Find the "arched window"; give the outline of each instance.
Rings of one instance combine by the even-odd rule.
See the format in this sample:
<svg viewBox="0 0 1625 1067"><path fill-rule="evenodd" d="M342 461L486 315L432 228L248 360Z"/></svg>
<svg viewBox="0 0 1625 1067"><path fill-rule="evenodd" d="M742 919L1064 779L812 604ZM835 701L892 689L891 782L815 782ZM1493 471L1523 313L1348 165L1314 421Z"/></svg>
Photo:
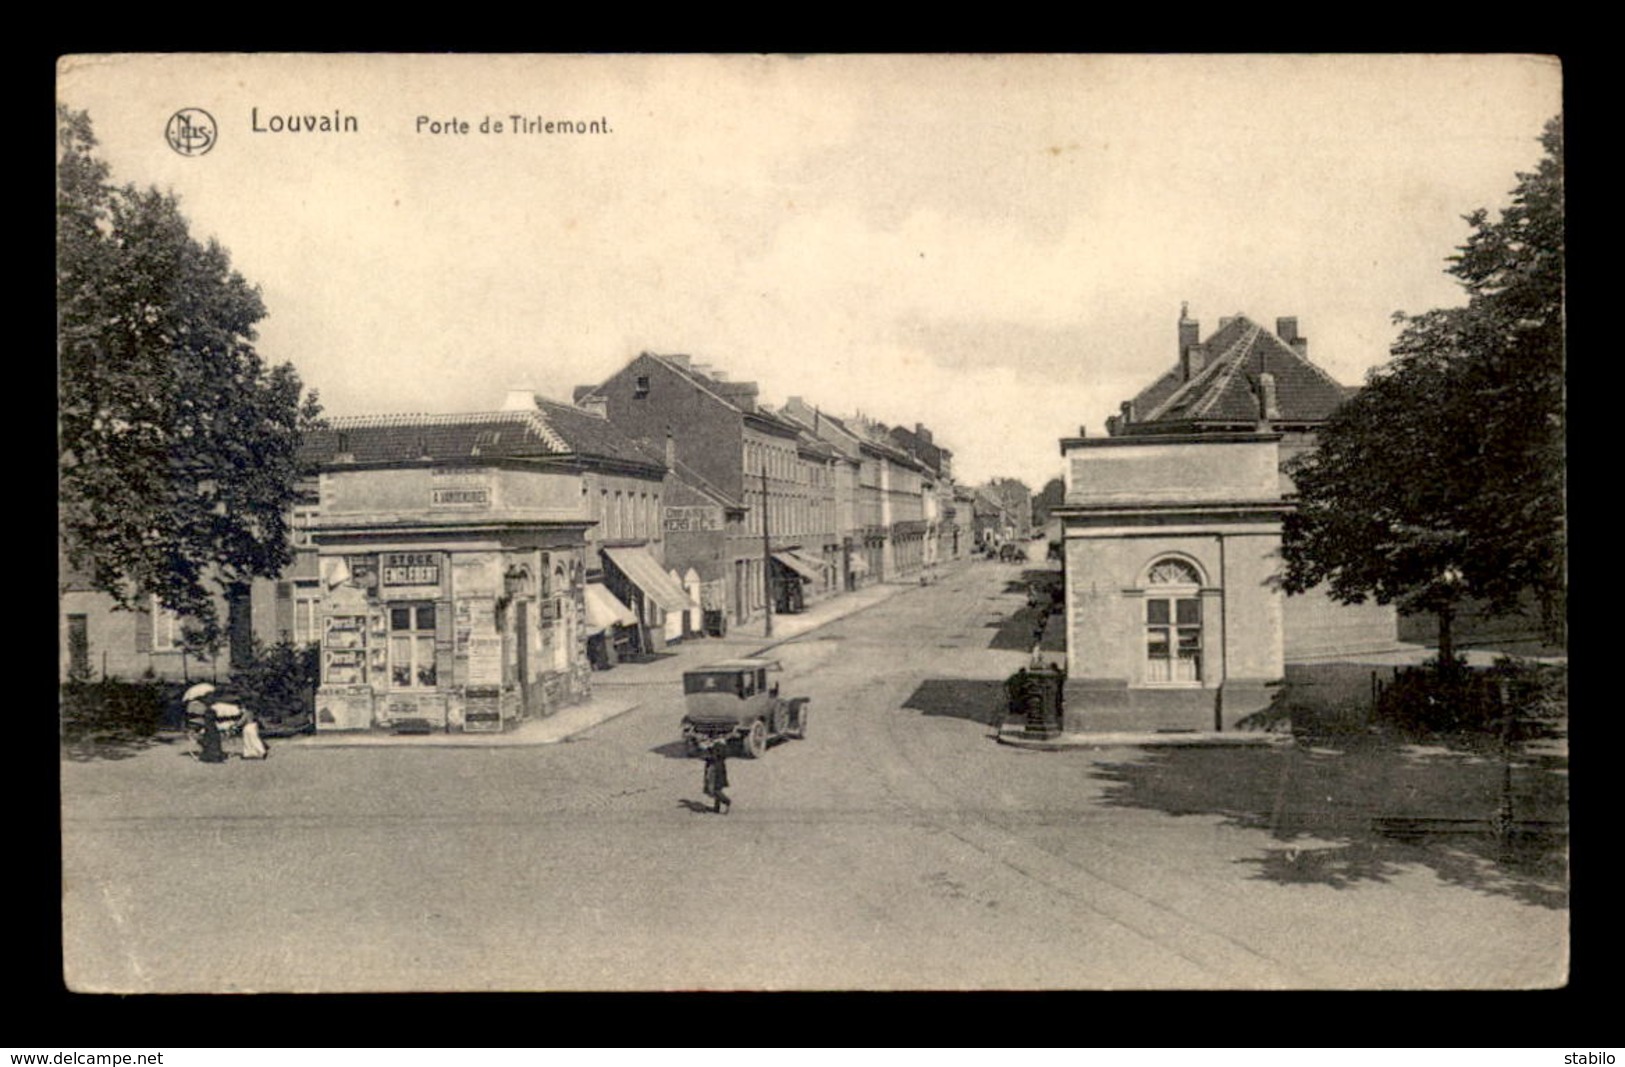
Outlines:
<svg viewBox="0 0 1625 1067"><path fill-rule="evenodd" d="M1146 683L1151 684L1200 684L1203 678L1202 667L1203 634L1200 592L1201 576L1196 567L1186 560L1169 557L1154 562L1147 572L1145 586Z"/></svg>

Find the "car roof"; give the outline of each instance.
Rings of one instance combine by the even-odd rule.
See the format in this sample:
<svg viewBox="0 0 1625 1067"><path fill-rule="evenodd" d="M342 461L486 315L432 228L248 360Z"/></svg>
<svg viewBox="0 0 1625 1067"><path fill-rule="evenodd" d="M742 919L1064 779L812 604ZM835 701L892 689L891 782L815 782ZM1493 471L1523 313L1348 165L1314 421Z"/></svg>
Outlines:
<svg viewBox="0 0 1625 1067"><path fill-rule="evenodd" d="M720 671L750 670L778 666L777 661L773 660L757 658L742 658L731 660L721 661L688 670L683 673L687 674Z"/></svg>

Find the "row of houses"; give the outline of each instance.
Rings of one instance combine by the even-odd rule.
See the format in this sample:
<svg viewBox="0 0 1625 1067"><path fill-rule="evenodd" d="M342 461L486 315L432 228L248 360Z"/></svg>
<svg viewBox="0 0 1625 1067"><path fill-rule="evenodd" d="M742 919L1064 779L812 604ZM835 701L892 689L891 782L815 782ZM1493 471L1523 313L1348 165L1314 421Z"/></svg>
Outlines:
<svg viewBox="0 0 1625 1067"><path fill-rule="evenodd" d="M495 411L468 414L337 417L303 442L308 477L292 519L296 563L276 581L257 582L224 605L232 653L221 661L191 659L181 640L182 621L161 609L122 613L71 574L64 583L62 676L216 678L250 653L254 640L319 645L318 729L498 729L584 699L595 670L745 624L875 583L927 580L939 564L968 554L975 540L973 497L953 484L951 456L923 426L893 429L861 416L834 417L797 397L775 410L759 402L759 388L681 357L644 353L603 383L576 389L572 404L513 389Z"/></svg>

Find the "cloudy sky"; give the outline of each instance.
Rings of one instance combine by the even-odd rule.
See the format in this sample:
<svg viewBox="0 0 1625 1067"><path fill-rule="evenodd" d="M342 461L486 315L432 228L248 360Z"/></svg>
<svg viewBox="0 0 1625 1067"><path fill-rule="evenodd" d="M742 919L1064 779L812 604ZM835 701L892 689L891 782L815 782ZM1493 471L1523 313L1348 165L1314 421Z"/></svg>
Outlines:
<svg viewBox="0 0 1625 1067"><path fill-rule="evenodd" d="M482 57L104 56L68 59L59 67L58 99L90 114L115 179L174 190L199 237L216 236L268 305L258 347L272 361L292 361L332 414L492 410L514 384L566 401L573 386L604 380L641 351L686 353L760 386L769 405L796 394L838 415L859 411L892 424L925 423L954 454L960 481L1019 476L1035 489L1059 471L1058 438L1101 428L1120 403L1175 362L1175 323L1184 300L1207 333L1222 315L1297 316L1314 359L1349 385L1387 357L1392 314L1461 302L1443 260L1466 235L1465 212L1503 205L1517 173L1537 163L1541 125L1562 106L1558 62L1534 56ZM208 154L183 157L166 144L165 124L182 107L209 111L219 135ZM598 134L513 133L511 115L605 124ZM275 132L273 116L335 116L355 132ZM468 133L433 133L423 120L468 122Z"/></svg>

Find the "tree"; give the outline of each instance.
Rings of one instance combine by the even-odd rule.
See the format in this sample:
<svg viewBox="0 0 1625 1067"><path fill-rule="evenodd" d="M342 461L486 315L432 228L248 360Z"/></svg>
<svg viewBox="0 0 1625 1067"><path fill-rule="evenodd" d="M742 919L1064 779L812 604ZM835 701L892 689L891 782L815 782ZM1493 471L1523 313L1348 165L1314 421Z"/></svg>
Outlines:
<svg viewBox="0 0 1625 1067"><path fill-rule="evenodd" d="M188 620L189 641L199 649L218 649L223 636L214 595L237 596L251 578L276 576L293 560L288 525L297 479L296 453L303 431L315 425L321 409L290 364L268 367L254 349L255 325L266 313L258 291L231 268L228 252L212 239L205 245L193 239L175 197L160 191L108 184L109 168L93 154L96 142L88 114L59 107L57 255L60 534L67 561L123 608L143 607L149 595Z"/></svg>
<svg viewBox="0 0 1625 1067"><path fill-rule="evenodd" d="M1064 503L1065 491L1064 479L1054 478L1047 482L1037 496L1033 497L1033 513L1034 523L1039 526L1048 526L1053 510Z"/></svg>
<svg viewBox="0 0 1625 1067"><path fill-rule="evenodd" d="M1407 612L1431 611L1440 618L1441 663L1452 660L1450 621L1463 599L1481 599L1492 614L1513 611L1528 591L1538 596L1550 632L1560 632L1566 592L1564 340L1563 319L1564 239L1562 116L1550 120L1541 139L1547 153L1534 173L1520 173L1511 204L1494 220L1482 209L1465 216L1473 231L1447 269L1467 291L1467 306L1394 317L1403 328L1386 365L1370 373L1366 387L1333 415L1318 436L1317 447L1287 465L1298 492L1298 508L1286 519L1283 542L1288 592L1301 592L1325 581L1334 599L1355 604L1369 596Z"/></svg>

